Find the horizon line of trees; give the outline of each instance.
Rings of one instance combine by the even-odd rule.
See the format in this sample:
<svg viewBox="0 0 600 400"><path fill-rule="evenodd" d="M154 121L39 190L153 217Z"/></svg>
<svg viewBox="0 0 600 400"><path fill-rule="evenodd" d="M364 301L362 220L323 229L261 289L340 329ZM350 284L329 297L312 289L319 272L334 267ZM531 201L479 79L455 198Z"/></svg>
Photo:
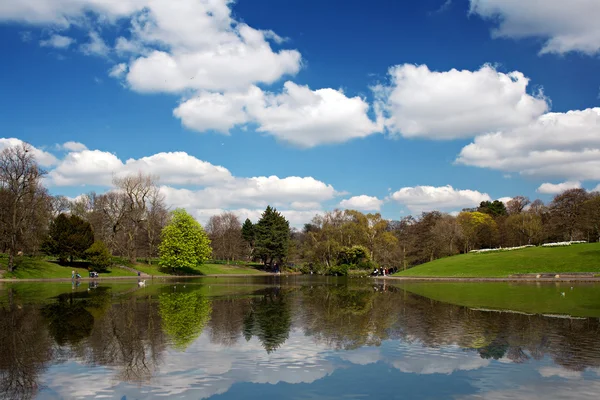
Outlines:
<svg viewBox="0 0 600 400"><path fill-rule="evenodd" d="M407 216L399 220L387 220L379 214L337 209L317 215L301 229L291 227L285 217L269 205L255 224L249 218L243 222L231 211L212 216L204 227L186 213L191 224L200 231L200 236L172 234L168 244L173 255L173 245L186 245L198 264L210 258L230 263L257 261L274 270L284 265L300 266L304 272L346 274L349 269L367 270L378 267L404 269L442 257L468 252L475 249L516 246L568 240L598 241L600 234L600 193L577 189L570 189L556 195L548 205L538 199L531 202L527 197L517 196L506 203L485 201L475 208L465 209L455 216L437 211L424 212L417 216ZM41 182L46 173L37 163L30 145L24 143L3 149L0 154L0 250L8 255L7 269L12 270L17 254L53 254L62 261L91 257L106 261L113 256L121 256L134 263L141 258L149 261L158 257L165 237L164 233L178 211L170 211L158 186L158 177L139 173L112 179L115 189L102 194L92 192L71 200L64 196L52 196ZM193 241L203 240L203 248L192 250ZM180 237L196 238L183 243Z"/></svg>

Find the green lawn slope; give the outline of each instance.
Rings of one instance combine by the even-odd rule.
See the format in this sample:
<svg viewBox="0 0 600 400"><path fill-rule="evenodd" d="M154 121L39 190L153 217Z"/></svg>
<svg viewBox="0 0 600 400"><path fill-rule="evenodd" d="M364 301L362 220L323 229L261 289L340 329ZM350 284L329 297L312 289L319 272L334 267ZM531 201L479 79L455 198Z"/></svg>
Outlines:
<svg viewBox="0 0 600 400"><path fill-rule="evenodd" d="M2 278L27 279L67 278L71 278L71 272L76 269L82 277L88 277L87 263L83 262L78 262L73 265L62 266L55 262L49 260L43 257L26 257L18 257L15 259L16 269L12 272L5 272ZM124 276L135 276L135 274L129 271L115 267L101 273L101 277ZM0 269L6 271L7 257L5 254L0 254Z"/></svg>
<svg viewBox="0 0 600 400"><path fill-rule="evenodd" d="M443 258L394 274L394 276L435 277L507 277L512 274L523 273L535 273L600 272L600 243L587 243L561 247L534 247L511 251L474 254L474 253L465 254Z"/></svg>

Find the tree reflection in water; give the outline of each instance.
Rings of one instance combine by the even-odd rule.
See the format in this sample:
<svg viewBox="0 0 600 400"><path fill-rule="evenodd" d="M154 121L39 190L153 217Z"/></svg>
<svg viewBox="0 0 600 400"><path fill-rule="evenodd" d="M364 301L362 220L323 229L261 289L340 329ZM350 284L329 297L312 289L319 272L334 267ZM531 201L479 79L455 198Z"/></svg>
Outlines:
<svg viewBox="0 0 600 400"><path fill-rule="evenodd" d="M48 333L47 324L37 306L23 304L14 299L11 289L9 289L9 302L0 306L0 398L7 399L28 399L34 397L38 390L38 380L47 365L53 358L53 342Z"/></svg>
<svg viewBox="0 0 600 400"><path fill-rule="evenodd" d="M600 323L598 318L571 319L475 310L439 302L394 288L369 285L334 285L266 287L240 296L229 295L209 299L201 294L201 285L189 286L186 291L173 292L166 286L164 293L139 296L140 292L116 296L109 290L99 288L88 292L59 295L42 305L27 304L11 294L0 307L0 398L33 398L39 389L40 376L48 365L72 359L82 361L90 366L105 366L114 371L113 380L139 383L148 383L162 369L164 357L170 346L183 352L204 332L204 338L217 345L243 350L247 341L255 337L269 354L285 346L291 330L302 332L310 340L330 349L347 350L368 346L380 346L384 340L395 340L434 348L458 346L483 358L510 360L515 363L525 363L548 356L557 364L572 371L582 371L587 368L600 366Z"/></svg>

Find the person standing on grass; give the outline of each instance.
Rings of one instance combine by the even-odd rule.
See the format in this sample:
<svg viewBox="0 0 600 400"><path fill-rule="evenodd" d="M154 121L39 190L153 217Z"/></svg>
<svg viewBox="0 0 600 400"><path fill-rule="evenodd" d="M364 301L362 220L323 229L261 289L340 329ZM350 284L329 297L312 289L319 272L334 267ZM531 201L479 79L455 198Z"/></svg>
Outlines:
<svg viewBox="0 0 600 400"><path fill-rule="evenodd" d="M72 279L76 278L75 277L75 272L76 271L72 270Z"/></svg>

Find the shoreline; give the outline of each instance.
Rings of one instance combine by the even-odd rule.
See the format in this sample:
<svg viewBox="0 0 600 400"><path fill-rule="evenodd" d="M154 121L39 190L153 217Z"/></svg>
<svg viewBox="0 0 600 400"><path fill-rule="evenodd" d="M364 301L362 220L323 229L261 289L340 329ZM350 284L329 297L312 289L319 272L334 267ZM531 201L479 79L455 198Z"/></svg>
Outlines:
<svg viewBox="0 0 600 400"><path fill-rule="evenodd" d="M436 282L525 282L530 283L541 282L545 283L552 282L600 282L600 277L561 277L557 278L551 277L542 277L538 278L534 277L472 277L404 277L385 276L387 277L373 277L373 279L380 280L385 280L421 282L427 281Z"/></svg>
<svg viewBox="0 0 600 400"><path fill-rule="evenodd" d="M282 273L278 275L275 273L266 273L249 274L220 274L198 275L172 275L150 276L129 276L101 277L97 278L83 277L77 280L81 282L94 281L142 280L176 279L206 278L247 277L285 276L295 275L299 275L295 273ZM72 278L26 278L22 279L12 278L0 278L0 283L38 282L72 282Z"/></svg>

